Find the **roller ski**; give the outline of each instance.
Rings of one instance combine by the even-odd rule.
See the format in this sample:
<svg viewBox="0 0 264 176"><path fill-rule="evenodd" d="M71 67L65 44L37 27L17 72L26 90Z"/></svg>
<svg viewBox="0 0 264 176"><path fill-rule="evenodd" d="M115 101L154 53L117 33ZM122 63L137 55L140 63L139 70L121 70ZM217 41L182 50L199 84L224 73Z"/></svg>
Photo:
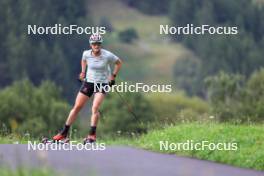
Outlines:
<svg viewBox="0 0 264 176"><path fill-rule="evenodd" d="M44 137L41 141L41 143L46 144L54 143L61 144L65 144L70 142L70 139L67 137L59 136L62 134L57 134L57 135L52 138L53 139L50 139L46 137Z"/></svg>
<svg viewBox="0 0 264 176"><path fill-rule="evenodd" d="M93 135L88 135L85 139L84 137L83 143L84 145L88 144L92 144L96 142L96 135L95 134Z"/></svg>

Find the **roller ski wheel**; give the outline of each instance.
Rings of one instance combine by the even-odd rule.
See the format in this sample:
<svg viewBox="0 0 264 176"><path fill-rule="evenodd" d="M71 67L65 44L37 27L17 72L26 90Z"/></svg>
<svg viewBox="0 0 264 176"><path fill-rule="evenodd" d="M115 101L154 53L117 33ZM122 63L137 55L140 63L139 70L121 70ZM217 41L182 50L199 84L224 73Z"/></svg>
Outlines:
<svg viewBox="0 0 264 176"><path fill-rule="evenodd" d="M53 140L50 139L46 137L44 137L41 141L41 143L45 144L52 143L53 143Z"/></svg>
<svg viewBox="0 0 264 176"><path fill-rule="evenodd" d="M49 139L46 137L44 137L41 141L41 143L45 144L49 142Z"/></svg>
<svg viewBox="0 0 264 176"><path fill-rule="evenodd" d="M96 135L88 135L83 141L83 143L84 145L88 143L90 143L91 144L96 142Z"/></svg>

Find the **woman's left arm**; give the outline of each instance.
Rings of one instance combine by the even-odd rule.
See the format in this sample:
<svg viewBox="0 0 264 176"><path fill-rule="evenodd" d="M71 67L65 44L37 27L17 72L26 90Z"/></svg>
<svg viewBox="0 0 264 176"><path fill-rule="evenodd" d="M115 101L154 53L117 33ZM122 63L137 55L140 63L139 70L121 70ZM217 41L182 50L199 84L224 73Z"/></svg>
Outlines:
<svg viewBox="0 0 264 176"><path fill-rule="evenodd" d="M123 63L121 59L118 59L115 63L114 69L113 72L110 77L110 80L115 80L115 78L117 75L122 66L122 62Z"/></svg>

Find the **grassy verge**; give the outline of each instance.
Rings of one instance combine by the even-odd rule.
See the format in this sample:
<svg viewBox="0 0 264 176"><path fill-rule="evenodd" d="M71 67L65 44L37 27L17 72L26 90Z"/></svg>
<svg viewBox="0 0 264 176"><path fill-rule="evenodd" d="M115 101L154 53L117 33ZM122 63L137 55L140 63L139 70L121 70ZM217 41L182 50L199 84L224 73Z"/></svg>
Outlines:
<svg viewBox="0 0 264 176"><path fill-rule="evenodd" d="M20 135L12 134L8 134L6 135L0 135L0 144L22 144L20 143L26 144L28 140L33 140L32 138L28 137L21 137Z"/></svg>
<svg viewBox="0 0 264 176"><path fill-rule="evenodd" d="M59 174L52 171L52 170L40 168L36 169L30 168L32 169L28 168L19 168L17 169L3 168L4 167L0 168L0 175L3 176L54 176Z"/></svg>
<svg viewBox="0 0 264 176"><path fill-rule="evenodd" d="M134 140L122 139L114 141L105 141L109 144L117 144L128 145L145 149L158 152L174 154L191 157L218 162L240 167L260 170L264 170L264 130L263 125L242 125L220 124L204 124L192 123L190 124L183 124L166 128L162 130L154 130ZM216 150L210 151L207 147L203 150L175 150L172 148L168 150L164 150L164 146L160 151L160 145L159 141L168 141L169 144L176 143L182 143L188 140L192 140L194 144L195 143L204 141L208 141L211 143L237 143L237 150L231 150L227 151L221 150Z"/></svg>

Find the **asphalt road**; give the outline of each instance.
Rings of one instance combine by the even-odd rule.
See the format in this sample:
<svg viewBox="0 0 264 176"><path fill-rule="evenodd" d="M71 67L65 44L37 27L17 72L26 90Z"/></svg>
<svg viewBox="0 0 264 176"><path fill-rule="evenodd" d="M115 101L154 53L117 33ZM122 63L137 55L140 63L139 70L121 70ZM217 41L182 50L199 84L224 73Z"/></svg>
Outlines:
<svg viewBox="0 0 264 176"><path fill-rule="evenodd" d="M22 165L24 166L37 167L50 167L63 175L76 175L84 176L82 175L95 176L159 176L163 175L170 176L264 176L264 172L238 168L212 162L194 159L190 158L180 157L173 155L156 153L130 147L116 146L107 146L105 150L101 151L89 151L85 150L79 151L78 150L68 151L63 150L55 151L48 150L48 151L33 150L29 151L27 144L2 144L0 147L0 165L7 165L12 168Z"/></svg>

